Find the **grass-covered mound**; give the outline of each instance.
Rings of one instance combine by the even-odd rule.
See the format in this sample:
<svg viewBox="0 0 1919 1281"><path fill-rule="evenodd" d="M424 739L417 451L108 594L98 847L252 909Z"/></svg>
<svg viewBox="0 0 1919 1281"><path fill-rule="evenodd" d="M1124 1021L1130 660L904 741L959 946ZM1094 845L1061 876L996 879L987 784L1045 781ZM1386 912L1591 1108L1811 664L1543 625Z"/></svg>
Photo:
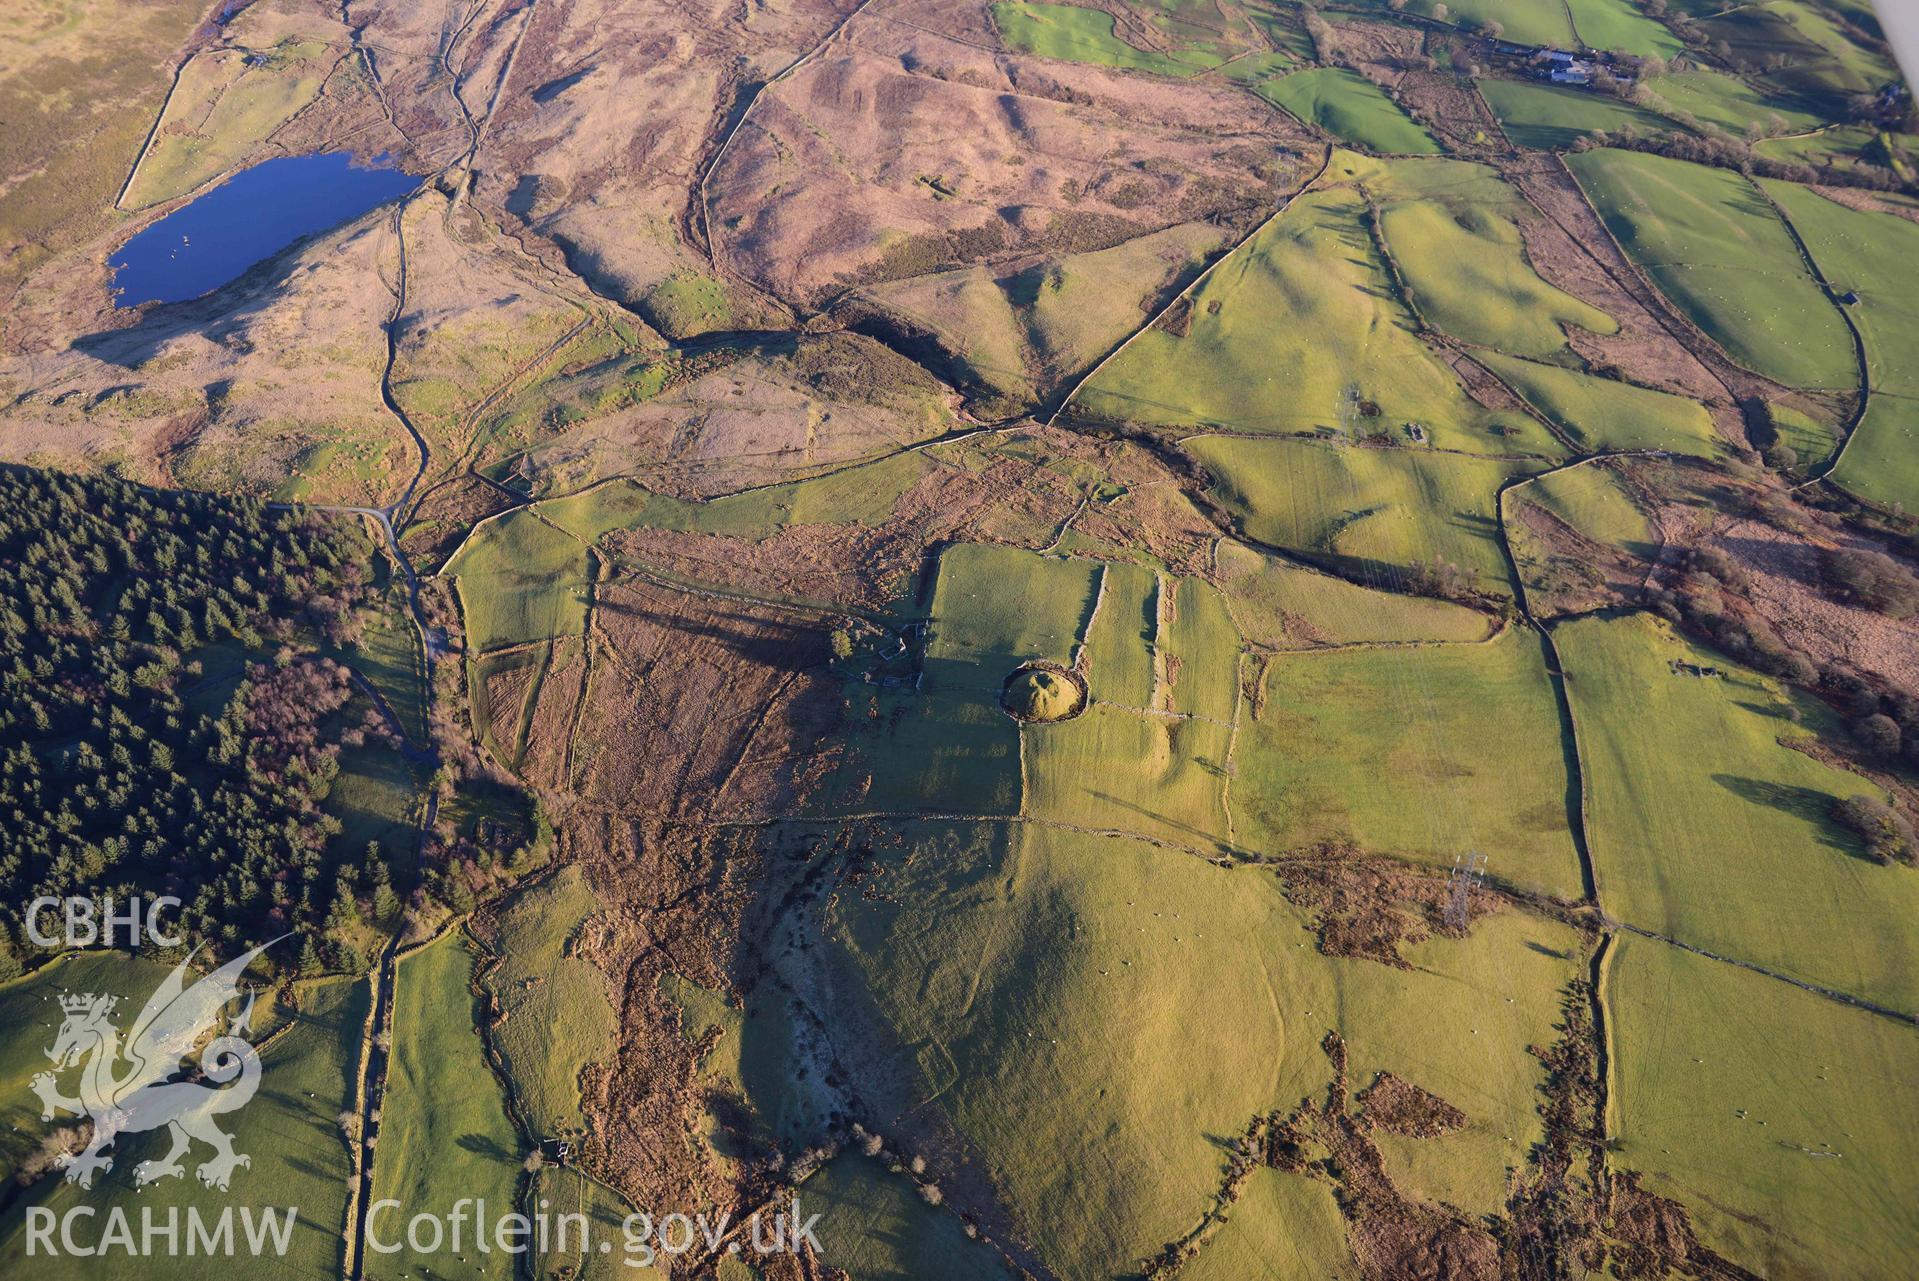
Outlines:
<svg viewBox="0 0 1919 1281"><path fill-rule="evenodd" d="M1041 666L1020 668L1008 680L1002 695L1002 705L1015 719L1030 723L1055 722L1071 718L1084 708L1085 692L1075 675L1063 670Z"/></svg>

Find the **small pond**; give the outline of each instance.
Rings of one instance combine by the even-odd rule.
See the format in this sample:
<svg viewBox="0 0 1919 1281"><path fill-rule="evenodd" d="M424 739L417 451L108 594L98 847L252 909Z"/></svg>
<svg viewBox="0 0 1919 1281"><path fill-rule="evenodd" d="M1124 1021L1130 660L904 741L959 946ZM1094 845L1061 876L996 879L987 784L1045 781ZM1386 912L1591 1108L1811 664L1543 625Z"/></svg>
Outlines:
<svg viewBox="0 0 1919 1281"><path fill-rule="evenodd" d="M195 298L225 284L303 237L331 229L414 189L420 180L378 160L369 162L344 153L275 158L248 168L132 237L108 260L120 307L150 302L176 302Z"/></svg>

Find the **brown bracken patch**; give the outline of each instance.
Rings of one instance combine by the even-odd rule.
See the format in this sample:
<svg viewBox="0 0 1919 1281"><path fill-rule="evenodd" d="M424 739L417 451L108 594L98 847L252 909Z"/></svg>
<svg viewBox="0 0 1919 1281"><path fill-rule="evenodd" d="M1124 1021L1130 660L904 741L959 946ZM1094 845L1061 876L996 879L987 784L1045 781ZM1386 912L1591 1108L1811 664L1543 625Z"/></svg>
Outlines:
<svg viewBox="0 0 1919 1281"><path fill-rule="evenodd" d="M1347 1235L1362 1276L1371 1281L1461 1281L1502 1276L1501 1249L1492 1233L1452 1207L1414 1199L1393 1183L1363 1115L1353 1115L1347 1104L1346 1049L1338 1033L1329 1031L1321 1045L1335 1069L1323 1101L1306 1100L1289 1117L1272 1119L1263 1137L1265 1161L1270 1165L1330 1182L1347 1224Z"/></svg>
<svg viewBox="0 0 1919 1281"><path fill-rule="evenodd" d="M1276 862L1285 896L1296 905L1315 913L1314 926L1323 955L1366 958L1397 968L1412 968L1399 952L1402 945L1420 941L1435 933L1456 935L1460 932L1443 920L1451 889L1444 874L1420 871L1389 859L1365 854L1349 843L1330 841ZM1500 909L1500 897L1482 888L1472 891L1467 900L1467 923Z"/></svg>
<svg viewBox="0 0 1919 1281"><path fill-rule="evenodd" d="M1465 1114L1438 1096L1389 1072L1380 1072L1372 1084L1359 1094L1362 1127L1414 1138L1433 1138L1461 1129L1468 1123Z"/></svg>

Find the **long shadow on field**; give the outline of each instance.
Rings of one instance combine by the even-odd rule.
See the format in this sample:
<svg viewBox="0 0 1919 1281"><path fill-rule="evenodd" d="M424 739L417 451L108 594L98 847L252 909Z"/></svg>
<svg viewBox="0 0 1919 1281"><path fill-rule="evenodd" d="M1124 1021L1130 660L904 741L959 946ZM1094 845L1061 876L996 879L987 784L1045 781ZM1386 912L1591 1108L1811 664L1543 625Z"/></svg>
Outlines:
<svg viewBox="0 0 1919 1281"><path fill-rule="evenodd" d="M478 1133L469 1133L456 1140L456 1146L465 1151L491 1159L509 1162L517 1162L520 1158L520 1154L510 1151L506 1147L494 1140Z"/></svg>
<svg viewBox="0 0 1919 1281"><path fill-rule="evenodd" d="M1770 807L1806 820L1819 830L1821 844L1865 861L1872 861L1855 843L1839 838L1839 829L1830 821L1829 813L1834 797L1816 789L1727 774L1714 774L1713 780L1742 799Z"/></svg>
<svg viewBox="0 0 1919 1281"><path fill-rule="evenodd" d="M1188 835L1203 846L1218 846L1222 844L1220 837L1216 834L1148 808L1124 797L1101 791L1095 790L1090 793L1097 799L1119 808L1137 813L1151 820L1151 825L1138 829L1142 835L1152 833L1154 826L1171 829Z"/></svg>
<svg viewBox="0 0 1919 1281"><path fill-rule="evenodd" d="M782 670L796 670L825 663L822 633L742 610L714 606L704 601L693 600L686 612L665 608L648 608L634 603L640 593L624 599L606 593L595 605L602 616L629 617L664 633L709 641L755 665ZM659 589L664 596L671 592Z"/></svg>

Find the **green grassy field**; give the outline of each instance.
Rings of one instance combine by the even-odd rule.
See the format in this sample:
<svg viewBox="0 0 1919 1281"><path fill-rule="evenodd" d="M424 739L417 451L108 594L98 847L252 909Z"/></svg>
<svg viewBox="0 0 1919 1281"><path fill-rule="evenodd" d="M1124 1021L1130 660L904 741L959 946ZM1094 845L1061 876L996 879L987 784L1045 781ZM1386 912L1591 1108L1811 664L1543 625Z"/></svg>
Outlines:
<svg viewBox="0 0 1919 1281"><path fill-rule="evenodd" d="M1469 1126L1394 1164L1394 1175L1422 1195L1442 1185L1450 1202L1488 1212L1503 1200L1507 1169L1537 1137L1540 1066L1524 1047L1551 1039L1559 989L1576 972L1570 931L1510 914L1483 922L1466 943L1436 940L1409 948L1413 971L1321 957L1270 873L1226 868L1136 842L1031 828L1004 836L991 826L924 830L907 850L888 858L885 896L840 896L823 919L835 961L868 986L915 1077L897 1096L872 1100L887 1112L937 1108L978 1154L1043 1261L1076 1277L1126 1272L1191 1227L1220 1184L1226 1157L1219 1140L1242 1131L1251 1117L1323 1092L1331 1071L1317 1044L1330 1027L1346 1037L1354 1090L1387 1068L1443 1096L1469 1114ZM1323 1244L1332 1229L1320 1206L1310 1227Z"/></svg>
<svg viewBox="0 0 1919 1281"><path fill-rule="evenodd" d="M1480 91L1509 139L1518 146L1540 150L1562 150L1570 147L1582 136L1594 132L1633 129L1652 133L1668 127L1668 122L1650 112L1628 103L1584 91L1534 82L1487 79L1477 83Z"/></svg>
<svg viewBox="0 0 1919 1281"><path fill-rule="evenodd" d="M1323 67L1298 71L1258 85L1257 93L1301 120L1320 126L1342 142L1371 151L1395 154L1437 154L1442 150L1433 138L1372 82L1346 68Z"/></svg>
<svg viewBox="0 0 1919 1281"><path fill-rule="evenodd" d="M1450 370L1423 345L1372 244L1364 198L1351 185L1310 190L1221 263L1193 293L1185 336L1158 327L1144 333L1098 373L1080 394L1079 411L1091 417L1168 427L1184 425L1264 433L1304 433L1323 428L1379 431L1404 441L1415 423L1440 447L1477 452L1554 452L1556 448L1542 428L1522 414L1488 412L1467 397ZM1373 161L1347 153L1334 160L1335 177L1359 177L1372 170Z"/></svg>
<svg viewBox="0 0 1919 1281"><path fill-rule="evenodd" d="M1684 1203L1703 1242L1738 1264L1767 1277L1843 1276L1893 1281L1919 1270L1919 1211L1900 1193L1911 1158L1909 1139L1919 1124L1919 1032L1762 976L1648 940L1621 936L1606 976L1616 1055L1611 1130L1617 1137L1616 1166L1644 1172L1648 1190Z"/></svg>
<svg viewBox="0 0 1919 1281"><path fill-rule="evenodd" d="M1528 604L1535 617L1546 619L1615 605L1623 598L1634 599L1662 549L1660 536L1613 465L1603 462L1580 465L1529 480L1506 490L1502 500L1506 532L1516 569L1526 588ZM1640 560L1640 564L1603 553L1606 548Z"/></svg>
<svg viewBox="0 0 1919 1281"><path fill-rule="evenodd" d="M1247 13L1248 20L1276 47L1300 62L1315 61L1315 51L1312 39L1305 29L1298 9L1288 5L1274 5L1266 8L1252 8Z"/></svg>
<svg viewBox="0 0 1919 1281"><path fill-rule="evenodd" d="M129 1217L137 1243L143 1211L164 1223L168 1209L193 1210L210 1226L226 1207L233 1207L235 1243L246 1241L242 1211L298 1211L284 1255L267 1254L257 1262L243 1252L244 1265L287 1277L322 1278L341 1276L351 1156L337 1116L350 1106L351 1078L358 1062L367 1015L367 986L364 980L336 979L301 984L293 1023L264 1050L258 1093L246 1107L222 1119L221 1126L252 1164L235 1172L228 1193L202 1187L193 1171L211 1150L197 1143L183 1161L187 1173L140 1190L132 1177L138 1161L163 1156L167 1145L160 1134L123 1139L114 1147L114 1167L84 1192L58 1178L43 1180L17 1197L0 1222L0 1266L8 1275L83 1281L101 1276L102 1259L69 1254L26 1256L25 1217L29 1206L45 1206L58 1215L81 1205L92 1207L95 1218L77 1225L79 1243L105 1242L106 1216L117 1208ZM103 991L126 985L144 999L152 968L135 962L141 981L117 963L91 957L59 967L56 982L104 980ZM179 1251L168 1254L163 1244L137 1264L141 1278L205 1277L208 1259L186 1251L186 1220L182 1218ZM117 975L101 972L101 964L122 969ZM24 1039L37 1050L38 1037Z"/></svg>
<svg viewBox="0 0 1919 1281"><path fill-rule="evenodd" d="M502 1014L493 1031L529 1123L540 1135L579 1131L587 1126L580 1099L580 1076L591 1064L610 1060L616 1051L616 1017L605 975L577 954L579 936L600 902L578 866L570 866L517 896L499 917L497 937L488 939L501 961L485 978Z"/></svg>
<svg viewBox="0 0 1919 1281"><path fill-rule="evenodd" d="M1564 3L1553 0L1453 0L1444 6L1448 12L1446 20L1464 26L1496 21L1502 26L1504 38L1518 43L1565 48L1573 44L1573 35ZM1435 16L1437 0L1411 0L1408 10L1429 17Z"/></svg>
<svg viewBox="0 0 1919 1281"><path fill-rule="evenodd" d="M863 811L905 809L944 814L1015 814L1082 827L1131 831L1209 849L1229 839L1225 802L1232 722L1237 712L1239 639L1223 595L1203 581L1158 575L1135 565L1058 558L994 545L958 544L941 555L922 688L910 695L849 683L853 731L835 789L837 808ZM1001 687L1012 670L1036 658L1077 667L1086 676L1091 704L1083 714L1059 722L1016 724L999 705Z"/></svg>
<svg viewBox="0 0 1919 1281"><path fill-rule="evenodd" d="M1603 312L1541 280L1526 258L1523 240L1514 220L1526 206L1491 168L1454 161L1386 161L1366 176L1367 188L1379 206L1382 233L1422 315L1434 326L1460 339L1520 355L1547 356L1566 348L1566 327L1574 326L1599 334L1617 333L1617 323Z"/></svg>
<svg viewBox="0 0 1919 1281"><path fill-rule="evenodd" d="M1183 51L1167 54L1140 49L1119 38L1112 15L1078 5L1035 3L1024 0L1005 0L992 6L993 18L1006 45L1011 49L1056 58L1182 78L1218 64L1221 58L1198 51Z"/></svg>
<svg viewBox="0 0 1919 1281"><path fill-rule="evenodd" d="M1777 94L1764 92L1744 79L1709 67L1693 66L1682 72L1669 73L1650 80L1646 86L1669 116L1683 114L1729 133L1743 136L1753 124L1768 131L1781 130L1797 133L1819 128L1829 122L1816 114L1797 107Z"/></svg>
<svg viewBox="0 0 1919 1281"><path fill-rule="evenodd" d="M508 513L477 528L443 569L458 585L470 643L476 652L579 633L584 630L590 566L588 546L614 530L642 526L761 540L786 526L822 522L876 523L886 518L899 496L935 465L916 451L837 471L818 478L755 489L700 504L650 492L629 479L618 479L566 497L551 499Z"/></svg>
<svg viewBox="0 0 1919 1281"><path fill-rule="evenodd" d="M1231 80L1252 84L1264 82L1297 68L1302 59L1290 52L1274 51L1248 55L1222 65L1218 70L1219 74Z"/></svg>
<svg viewBox="0 0 1919 1281"><path fill-rule="evenodd" d="M262 53L207 52L189 61L124 203L131 210L181 197L239 164L258 151L267 138L317 97L342 54L322 41L288 37Z"/></svg>
<svg viewBox="0 0 1919 1281"><path fill-rule="evenodd" d="M855 523L875 526L886 519L900 495L932 468L924 453L916 451L846 468L815 478L749 490L704 502L689 502L649 491L632 480L620 479L567 498L554 499L539 505L539 514L584 542L593 542L612 530L641 526L756 540L767 538L786 526L819 523Z"/></svg>
<svg viewBox="0 0 1919 1281"><path fill-rule="evenodd" d="M1187 447L1216 478L1213 494L1238 518L1248 536L1325 561L1370 586L1401 590L1414 569L1443 559L1469 574L1477 590L1509 595L1507 569L1496 539L1495 495L1503 480L1531 469L1526 464L1409 449L1363 448L1309 441L1212 437L1190 441Z"/></svg>
<svg viewBox="0 0 1919 1281"><path fill-rule="evenodd" d="M1015 668L1039 658L1070 665L1091 621L1103 569L1099 562L1044 556L998 545L957 544L941 554L920 690L906 693L849 683L848 752L832 791L834 808L862 811L878 808L985 814L1015 813L1021 804L1020 729L998 704L1002 685Z"/></svg>
<svg viewBox="0 0 1919 1281"><path fill-rule="evenodd" d="M537 1281L608 1281L625 1276L655 1277L667 1274L664 1263L656 1258L649 1265L642 1250L627 1250L626 1222L634 1210L621 1196L575 1168L547 1166L533 1175L531 1197L535 1205L544 1199L555 1220L547 1252L528 1256ZM586 1249L577 1244L581 1239L577 1224L569 1224L565 1250L560 1248L558 1215L583 1215L588 1223ZM613 1250L600 1253L597 1242L611 1241Z"/></svg>
<svg viewBox="0 0 1919 1281"><path fill-rule="evenodd" d="M1836 292L1856 291L1860 302L1848 309L1865 341L1871 399L1833 477L1840 484L1875 503L1919 513L1919 371L1911 357L1919 340L1919 226L1891 214L1853 211L1795 184L1768 181L1765 188L1783 208Z"/></svg>
<svg viewBox="0 0 1919 1281"><path fill-rule="evenodd" d="M1136 565L1109 563L1103 566L1098 609L1088 630L1080 664L1089 681L1090 696L1097 701L1139 709L1152 707L1156 691L1155 653L1158 642L1159 578L1151 571Z"/></svg>
<svg viewBox="0 0 1919 1281"><path fill-rule="evenodd" d="M525 740L531 715L546 674L555 661L555 647L571 641L537 643L510 651L479 655L470 668L472 717L475 736L490 747L509 768L517 768L527 746ZM524 681L514 674L526 671Z"/></svg>
<svg viewBox="0 0 1919 1281"><path fill-rule="evenodd" d="M1263 707L1241 725L1232 798L1238 836L1255 849L1287 849L1334 837L1444 867L1456 856L1479 850L1490 855L1489 875L1505 883L1575 899L1583 889L1568 826L1568 778L1559 717L1539 640L1526 631L1510 630L1491 643L1282 654L1267 667Z"/></svg>
<svg viewBox="0 0 1919 1281"><path fill-rule="evenodd" d="M641 303L642 311L661 332L674 339L681 339L728 328L735 319L727 285L713 276L692 270L680 270L647 291Z"/></svg>
<svg viewBox="0 0 1919 1281"><path fill-rule="evenodd" d="M817 1231L826 1263L864 1281L993 1281L1014 1276L990 1246L967 1237L956 1214L926 1204L908 1177L890 1172L880 1161L847 1151L803 1184L798 1195L807 1216L822 1215Z"/></svg>
<svg viewBox="0 0 1919 1281"><path fill-rule="evenodd" d="M1706 949L1900 1009L1919 1011L1919 886L1904 868L1877 865L1826 814L1834 799L1875 791L1870 781L1833 768L1778 742L1806 736L1802 722L1827 714L1821 706L1782 693L1775 683L1675 637L1663 621L1637 614L1618 618L1586 618L1559 625L1553 634L1568 676L1588 785L1589 834L1603 907L1617 919ZM1674 660L1723 669L1725 677L1696 677L1669 669Z"/></svg>
<svg viewBox="0 0 1919 1281"><path fill-rule="evenodd" d="M1312 1277L1330 1281L1356 1281L1359 1273L1346 1237L1346 1225L1330 1187L1307 1177L1264 1168L1252 1174L1227 1221L1207 1239L1199 1254L1179 1272L1184 1281L1237 1281L1254 1276Z"/></svg>
<svg viewBox="0 0 1919 1281"><path fill-rule="evenodd" d="M1683 42L1666 27L1649 17L1631 0L1565 0L1581 44L1590 48L1630 54L1641 57L1656 56L1669 59L1686 51Z"/></svg>
<svg viewBox="0 0 1919 1281"><path fill-rule="evenodd" d="M1723 456L1729 450L1704 406L1682 397L1556 366L1483 351L1477 358L1586 451L1655 449L1707 458Z"/></svg>
<svg viewBox="0 0 1919 1281"><path fill-rule="evenodd" d="M1830 459L1839 444L1837 428L1793 407L1775 402L1771 407L1774 425L1780 439L1795 451L1801 471L1818 466Z"/></svg>
<svg viewBox="0 0 1919 1281"><path fill-rule="evenodd" d="M341 830L329 843L345 864L359 863L370 841L379 843L386 856L404 868L418 844L418 828L427 780L417 775L402 754L382 747L361 747L344 751L339 758L340 770L324 803L324 812L340 820Z"/></svg>
<svg viewBox="0 0 1919 1281"><path fill-rule="evenodd" d="M973 814L1016 814L1021 790L1019 727L999 707L998 687L902 694L862 687L849 691L847 756L833 790L835 808L855 810L910 810Z"/></svg>
<svg viewBox="0 0 1919 1281"><path fill-rule="evenodd" d="M403 1247L395 1253L367 1252L368 1273L378 1276L421 1273L450 1278L512 1278L515 1256L469 1250L416 1255L404 1240L406 1221L418 1213L446 1216L462 1197L484 1200L489 1220L512 1211L521 1177L522 1142L506 1112L498 1082L488 1065L475 1024L485 1015L471 989L476 961L457 927L399 962L393 1014L392 1056L380 1130L373 1197L398 1200L403 1209L374 1216L369 1225L371 1237Z"/></svg>
<svg viewBox="0 0 1919 1281"><path fill-rule="evenodd" d="M1068 257L1036 279L1015 278L1015 302L1024 301L1024 291L1031 289L1031 316L1027 322L1029 343L1038 359L1061 374L1089 367L1139 324L1144 300L1162 288L1197 275L1205 256L1219 248L1224 240L1218 229L1202 224L1184 224L1130 240L1111 248Z"/></svg>
<svg viewBox="0 0 1919 1281"><path fill-rule="evenodd" d="M31 1090L30 1079L51 1067L43 1051L51 1047L62 1018L56 997L62 992L96 992L120 996L123 1004L138 1008L172 968L111 951L70 953L0 987L0 1114L0 1168L10 1173L31 1153L51 1126L40 1121L41 1104ZM63 1118L51 1124L67 1123L73 1118Z"/></svg>
<svg viewBox="0 0 1919 1281"><path fill-rule="evenodd" d="M971 377L992 388L1022 397L1034 394L1036 381L1060 378L1088 368L1137 327L1146 301L1198 274L1205 255L1220 246L1220 229L1192 222L1138 237L1111 248L1056 258L1007 274L978 266L870 287L863 296L934 334L942 348L956 355Z"/></svg>
<svg viewBox="0 0 1919 1281"><path fill-rule="evenodd" d="M1531 503L1545 509L1588 538L1643 558L1652 558L1658 551L1659 539L1643 511L1629 496L1608 464L1587 464L1548 474L1507 490L1506 503Z"/></svg>
<svg viewBox="0 0 1919 1281"><path fill-rule="evenodd" d="M717 1087L725 1096L749 1109L755 1131L790 1150L804 1146L833 1121L830 1114L840 1107L839 1097L813 1081L796 1080L791 1069L811 1033L776 983L761 983L743 1000L697 986L682 979L667 978L662 990L682 1010L682 1033L690 1042L698 1042L711 1031L717 1037L700 1065L703 1081ZM710 1114L706 1119L718 1153L723 1159L737 1156L736 1139Z"/></svg>
<svg viewBox="0 0 1919 1281"><path fill-rule="evenodd" d="M1198 579L1170 579L1166 579L1161 601L1163 614L1162 705L1166 710L1223 723L1230 722L1236 712L1238 683L1237 662L1241 640L1223 595L1211 585Z"/></svg>
<svg viewBox="0 0 1919 1281"><path fill-rule="evenodd" d="M1250 642L1279 649L1297 649L1364 642L1471 641L1487 639L1494 624L1485 614L1448 602L1376 591L1281 560L1231 540L1222 540L1216 552L1216 573L1237 630Z"/></svg>
<svg viewBox="0 0 1919 1281"><path fill-rule="evenodd" d="M1856 366L1844 322L1808 272L1792 238L1763 196L1740 174L1642 153L1600 150L1570 157L1568 163L1617 240L1672 300L1740 362L1791 386L1847 388L1857 385Z"/></svg>
<svg viewBox="0 0 1919 1281"><path fill-rule="evenodd" d="M422 739L425 735L425 678L420 637L407 609L404 585L395 577L387 585L358 645L353 646L344 660L361 673L389 705L409 738Z"/></svg>
<svg viewBox="0 0 1919 1281"><path fill-rule="evenodd" d="M903 315L935 334L943 347L955 354L969 378L1003 394L1031 400L1036 394L1034 375L1024 346L1021 319L1008 292L985 265L887 283L870 291L868 296L890 311Z"/></svg>
<svg viewBox="0 0 1919 1281"><path fill-rule="evenodd" d="M1709 40L1725 43L1734 56L1756 63L1776 62L1776 69L1767 72L1767 82L1786 92L1823 100L1835 110L1842 109L1845 95L1873 90L1893 79L1897 73L1886 59L1854 42L1818 7L1795 0L1765 0L1761 3L1736 6L1722 14L1707 17L1700 26Z"/></svg>
<svg viewBox="0 0 1919 1281"><path fill-rule="evenodd" d="M1229 767L1230 729L1222 723L1147 716L1111 706L1095 705L1081 716L1057 724L1022 726L1025 783L1022 811L1027 817L1083 828L1134 832L1209 852L1224 845L1228 835L1225 788Z"/></svg>
<svg viewBox="0 0 1919 1281"><path fill-rule="evenodd" d="M1869 125L1836 125L1813 133L1765 139L1753 145L1754 154L1760 158L1832 168L1840 172L1871 169L1882 172L1889 167L1903 175L1910 175L1912 154L1919 149L1919 136L1911 133L1887 133ZM1896 201L1898 193L1888 193Z"/></svg>
<svg viewBox="0 0 1919 1281"><path fill-rule="evenodd" d="M586 549L578 539L544 521L530 508L513 511L479 529L449 561L444 570L457 582L469 644L476 651L579 633L584 629L589 567Z"/></svg>
<svg viewBox="0 0 1919 1281"><path fill-rule="evenodd" d="M1005 676L1022 663L1041 658L1069 664L1093 609L1101 570L1098 563L1051 557L997 545L959 544L942 553L933 606L933 623L926 653L926 688L937 690L985 690L996 697Z"/></svg>

